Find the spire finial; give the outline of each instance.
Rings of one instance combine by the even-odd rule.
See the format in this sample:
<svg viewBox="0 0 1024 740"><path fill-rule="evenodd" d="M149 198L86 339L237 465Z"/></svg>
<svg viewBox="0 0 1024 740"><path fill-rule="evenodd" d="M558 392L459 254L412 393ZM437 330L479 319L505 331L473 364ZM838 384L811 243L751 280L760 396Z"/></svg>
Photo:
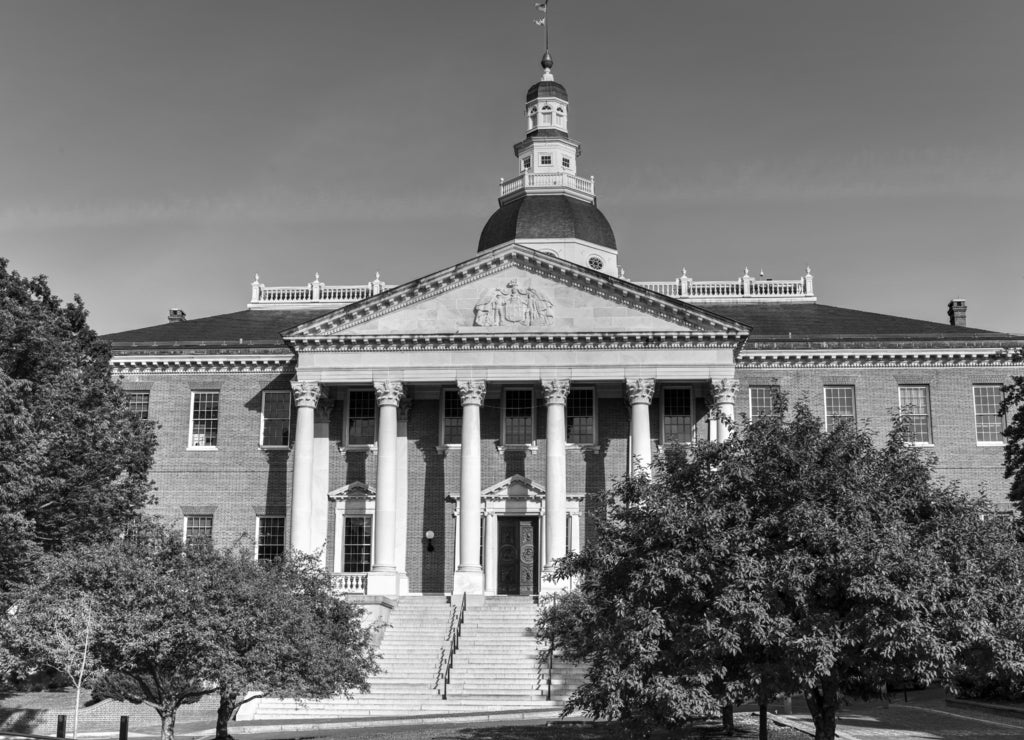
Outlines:
<svg viewBox="0 0 1024 740"><path fill-rule="evenodd" d="M545 51L541 61L541 65L543 69L542 80L548 81L554 79L551 70L553 66L553 60L549 51L549 33L547 12L550 0L545 0L541 2L535 2L535 8L544 15L539 19L535 19L535 25L544 27L545 37Z"/></svg>

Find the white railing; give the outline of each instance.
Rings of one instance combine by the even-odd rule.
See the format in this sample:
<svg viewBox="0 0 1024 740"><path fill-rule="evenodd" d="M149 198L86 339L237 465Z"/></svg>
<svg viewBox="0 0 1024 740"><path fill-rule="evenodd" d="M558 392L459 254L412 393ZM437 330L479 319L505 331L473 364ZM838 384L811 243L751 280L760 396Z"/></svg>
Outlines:
<svg viewBox="0 0 1024 740"><path fill-rule="evenodd" d="M499 189L499 197L504 197L517 191L526 189L565 188L578 191L593 197L595 191L594 178L584 178L569 172L555 172L547 173L525 172L509 180L502 180Z"/></svg>
<svg viewBox="0 0 1024 740"><path fill-rule="evenodd" d="M333 588L336 593L345 594L364 594L366 591L366 573L340 573L331 576Z"/></svg>
<svg viewBox="0 0 1024 740"><path fill-rule="evenodd" d="M673 281L636 282L636 284L662 294L698 302L711 301L789 301L811 302L816 301L813 290L813 276L808 268L806 273L802 278L795 280L777 280L770 278L753 278L746 269L744 275L734 281L698 281L689 277L684 269L681 277Z"/></svg>
<svg viewBox="0 0 1024 740"><path fill-rule="evenodd" d="M391 287L381 281L379 272L374 280L362 285L328 285L320 281L318 272L313 281L303 286L267 286L260 282L258 274L251 285L252 293L248 308L269 308L310 303L343 305L355 302L380 293Z"/></svg>

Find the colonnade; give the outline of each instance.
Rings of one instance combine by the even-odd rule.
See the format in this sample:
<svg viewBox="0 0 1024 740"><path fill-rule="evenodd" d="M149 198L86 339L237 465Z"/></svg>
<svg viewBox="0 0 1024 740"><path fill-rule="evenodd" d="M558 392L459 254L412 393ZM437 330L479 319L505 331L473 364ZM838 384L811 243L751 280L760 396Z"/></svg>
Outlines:
<svg viewBox="0 0 1024 740"><path fill-rule="evenodd" d="M367 578L367 594L397 595L398 568L396 540L398 504L398 408L406 392L401 381L381 381L374 383L378 417L377 446L378 462L376 496L373 523L373 560ZM560 589L550 578L556 560L566 555L566 403L571 385L569 379L550 379L541 384L546 407L545 539L542 590ZM320 383L310 381L292 381L296 415L290 525L291 547L306 552L314 551L324 543L315 541L313 523L314 434L315 412L324 395ZM457 383L462 409L460 484L460 510L462 522L479 522L481 514L481 463L480 410L487 392L485 380L470 380ZM656 386L654 378L629 378L626 383L626 399L630 407L630 449L634 474L649 470L653 457L649 412ZM463 525L457 529L459 562L454 579L454 593L485 594L484 568L480 560L480 527ZM712 439L723 441L729 436L734 411L736 384L731 378L712 385L717 411L711 430Z"/></svg>

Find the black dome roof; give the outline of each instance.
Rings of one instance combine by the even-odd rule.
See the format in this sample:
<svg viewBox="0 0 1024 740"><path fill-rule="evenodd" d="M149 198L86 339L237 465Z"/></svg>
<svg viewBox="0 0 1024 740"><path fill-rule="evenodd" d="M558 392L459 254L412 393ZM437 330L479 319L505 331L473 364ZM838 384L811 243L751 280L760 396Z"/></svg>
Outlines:
<svg viewBox="0 0 1024 740"><path fill-rule="evenodd" d="M529 102L540 97L556 97L566 101L570 100L565 87L556 81L539 81L529 88L525 100Z"/></svg>
<svg viewBox="0 0 1024 740"><path fill-rule="evenodd" d="M606 218L596 206L566 195L527 195L502 206L491 216L482 231L478 245L478 252L519 239L568 238L578 239L616 250L614 234Z"/></svg>

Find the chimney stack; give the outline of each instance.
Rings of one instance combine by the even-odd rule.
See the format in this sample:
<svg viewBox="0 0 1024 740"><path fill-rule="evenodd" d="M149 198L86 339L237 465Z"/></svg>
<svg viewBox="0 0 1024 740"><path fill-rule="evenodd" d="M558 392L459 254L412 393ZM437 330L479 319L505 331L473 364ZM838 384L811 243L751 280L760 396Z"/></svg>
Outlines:
<svg viewBox="0 0 1024 740"><path fill-rule="evenodd" d="M186 314L182 309L176 308L170 308L168 316L168 323L177 323L186 321Z"/></svg>
<svg viewBox="0 0 1024 740"><path fill-rule="evenodd" d="M951 326L967 327L966 319L967 307L966 300L961 298L953 298L948 305L948 310L949 322Z"/></svg>

